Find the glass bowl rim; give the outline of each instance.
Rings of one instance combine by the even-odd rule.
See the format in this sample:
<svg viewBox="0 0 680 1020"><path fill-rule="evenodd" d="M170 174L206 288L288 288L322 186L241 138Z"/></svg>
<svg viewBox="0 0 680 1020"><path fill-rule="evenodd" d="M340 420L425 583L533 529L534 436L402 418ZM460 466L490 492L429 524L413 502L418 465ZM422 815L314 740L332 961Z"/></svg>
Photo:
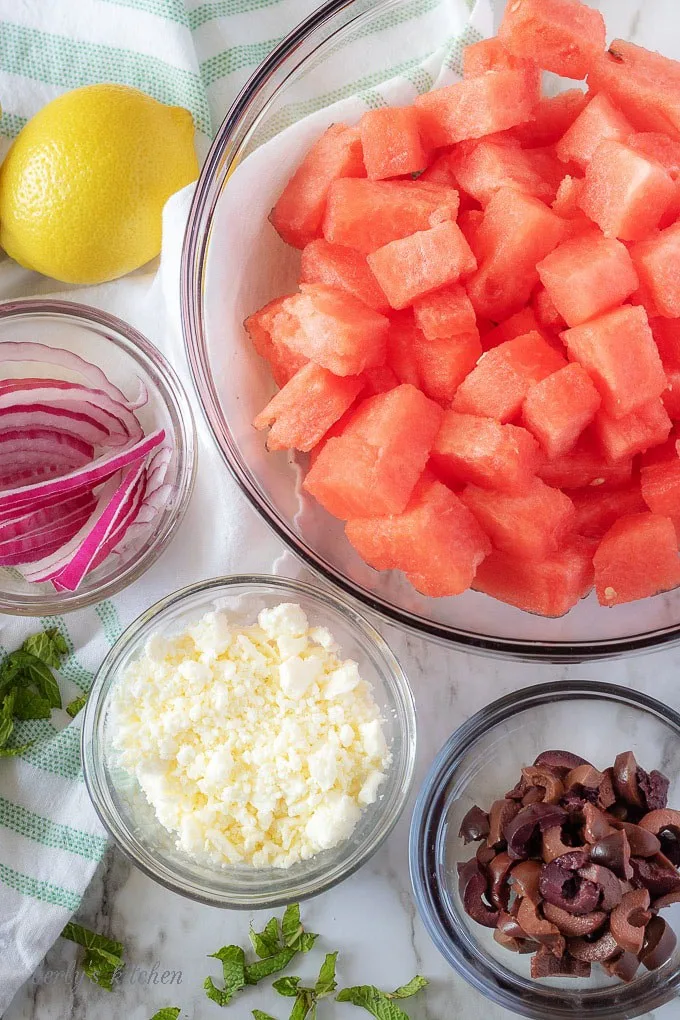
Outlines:
<svg viewBox="0 0 680 1020"><path fill-rule="evenodd" d="M171 891L207 905L238 910L267 909L305 900L333 888L358 871L384 843L400 819L413 789L417 756L417 723L415 699L408 677L386 641L361 611L336 593L298 579L266 574L234 574L212 577L186 586L160 599L143 612L127 627L107 654L96 674L84 712L81 735L81 754L85 784L96 813L114 843L134 865L150 878ZM336 865L332 876L305 887L304 878L289 896L283 889L280 894L241 894L239 898L198 889L201 880L183 881L169 867L158 863L150 852L138 853L120 816L107 802L110 786L104 779L103 760L97 734L101 714L105 709L115 678L116 660L147 631L159 617L196 595L239 586L258 587L301 594L320 606L325 605L343 617L350 629L359 630L380 657L389 681L390 695L398 706L399 724L402 747L400 766L401 778L391 808L375 829L363 852L350 866Z"/></svg>
<svg viewBox="0 0 680 1020"><path fill-rule="evenodd" d="M482 974L467 962L461 948L463 940L445 931L433 901L433 881L425 860L428 845L433 845L440 822L436 804L455 774L466 754L478 739L498 725L525 711L548 704L578 699L611 701L655 716L672 729L680 741L680 713L641 691L606 682L586 679L569 679L531 685L511 693L483 707L459 726L446 741L435 757L417 794L409 834L409 871L419 916L432 942L450 966L482 995L499 1005L535 1020L577 1020L574 1010L560 1008L559 999L569 998L569 988L536 987L542 992L543 1001L530 1002L525 987L515 987L513 981L504 980L501 989L488 983ZM680 988L680 965L662 985L645 989L638 1002L631 1001L631 1007L640 1010L634 1013L617 1012L618 1005L590 1001L584 1006L583 1020L620 1020L641 1015L670 1001ZM621 987L616 985L600 991L612 991Z"/></svg>
<svg viewBox="0 0 680 1020"><path fill-rule="evenodd" d="M183 242L180 273L180 298L182 329L187 359L204 419L227 469L262 520L311 571L391 624L399 626L414 634L475 654L526 661L575 662L611 659L680 643L680 623L622 637L575 641L544 640L483 635L464 629L444 625L401 609L376 594L355 584L339 569L328 563L294 533L288 523L271 505L232 446L229 427L221 408L206 349L202 305L206 260L216 204L233 162L232 141L251 105L262 89L311 34L346 8L351 8L358 0L328 0L282 40L256 69L228 111L217 132L201 171L191 204Z"/></svg>
<svg viewBox="0 0 680 1020"><path fill-rule="evenodd" d="M163 401L172 409L177 420L174 436L178 469L175 502L163 528L157 532L151 544L139 559L129 564L107 581L91 589L67 593L57 592L39 597L28 596L17 606L15 595L11 598L0 590L0 612L15 616L49 616L71 612L96 604L119 593L136 581L155 563L166 549L185 515L193 492L197 469L197 434L194 414L185 387L165 356L149 339L134 326L117 316L90 305L66 300L40 297L0 301L0 320L48 316L79 321L84 328L101 327L116 335L102 338L114 344L147 373L146 360L158 376L163 388Z"/></svg>

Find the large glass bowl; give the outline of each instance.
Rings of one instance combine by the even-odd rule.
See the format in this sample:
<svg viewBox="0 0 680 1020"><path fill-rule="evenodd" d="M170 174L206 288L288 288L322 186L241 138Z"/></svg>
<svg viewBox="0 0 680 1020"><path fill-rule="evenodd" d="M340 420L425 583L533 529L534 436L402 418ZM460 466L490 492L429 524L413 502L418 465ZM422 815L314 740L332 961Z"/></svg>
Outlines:
<svg viewBox="0 0 680 1020"><path fill-rule="evenodd" d="M566 681L529 687L495 702L468 719L448 740L434 762L418 796L411 827L410 866L415 897L423 922L438 949L457 972L488 998L516 1014L540 1020L619 1020L641 1016L676 997L680 986L680 945L666 965L650 973L642 966L629 985L608 977L599 966L594 966L591 979L555 978L537 980L530 978L529 957L513 953L495 943L492 931L467 917L458 892L457 863L473 858L477 844L465 846L458 833L463 817L475 803L485 809L515 783L522 767L531 764L542 750L558 748L578 753L600 769L612 764L617 754L631 749L643 769L659 769L670 778L668 806L677 807L680 796L680 716L656 700L621 687L590 681ZM662 912L675 933L680 932L680 904Z"/></svg>
<svg viewBox="0 0 680 1020"><path fill-rule="evenodd" d="M120 849L145 873L171 890L207 904L235 909L257 909L291 903L323 892L350 876L376 852L398 820L410 793L414 773L416 749L416 718L412 691L400 665L377 631L356 609L332 593L306 583L269 576L230 576L203 581L176 592L147 609L123 634L101 665L86 706L82 737L82 757L86 783L97 813ZM284 602L301 604L312 626L326 626L338 642L342 656L357 661L363 678L373 686L373 695L384 719L383 728L392 759L377 800L365 810L353 834L341 843L287 869L217 866L209 860L201 860L176 849L174 836L159 823L136 778L121 768L112 742L111 695L126 664L138 658L151 635L169 636L182 632L210 611L225 611L235 623L252 624L262 608L270 608Z"/></svg>
<svg viewBox="0 0 680 1020"><path fill-rule="evenodd" d="M281 260L260 292L251 285L261 234L270 230L267 209L244 205L243 216L253 222L254 245L244 251L232 237L229 218L220 215L232 171L262 142L296 120L336 100L346 85L365 90L387 74L380 60L406 67L441 45L441 38L422 39L422 20L414 33L412 18L437 4L407 4L400 0L331 0L295 29L260 66L227 114L205 163L191 210L183 252L181 288L184 333L190 362L201 404L227 466L262 517L307 565L398 625L472 650L530 659L579 660L625 654L677 641L680 634L680 591L620 607L600 608L593 594L562 619L550 620L525 613L472 591L456 598L430 599L418 595L402 577L394 572L377 573L360 560L345 538L343 528L308 497L299 496L299 468L295 458L266 452L263 435L255 432L250 423L274 390L265 363L255 354L242 329L226 330L222 295L243 301L243 318L270 299L293 288L296 277L296 254L281 247ZM604 0L600 3L611 35L628 36L635 27L634 41L661 48L672 56L680 56L680 43L663 33L663 18L634 17L638 5L629 0ZM359 41L369 63L359 68L354 60L342 60L343 45ZM220 270L230 245L239 247L240 264L228 274ZM371 33L389 26L389 54L381 44L371 49ZM476 38L471 26L461 42ZM465 6L465 0L441 0L445 3Z"/></svg>

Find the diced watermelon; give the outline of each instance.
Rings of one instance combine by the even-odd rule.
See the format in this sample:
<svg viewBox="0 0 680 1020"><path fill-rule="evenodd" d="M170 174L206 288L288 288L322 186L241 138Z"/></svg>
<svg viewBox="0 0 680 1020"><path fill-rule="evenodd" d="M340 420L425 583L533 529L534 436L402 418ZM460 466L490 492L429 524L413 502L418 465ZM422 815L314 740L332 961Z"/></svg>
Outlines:
<svg viewBox="0 0 680 1020"><path fill-rule="evenodd" d="M454 188L433 185L417 188L417 182L397 181L372 181L347 178L336 181L330 186L322 233L327 241L349 247L367 255L391 241L428 229L432 214L439 209L455 220L459 206L459 194Z"/></svg>
<svg viewBox="0 0 680 1020"><path fill-rule="evenodd" d="M662 397L666 410L673 421L680 420L680 320L672 319L657 318L649 321L662 362L668 385Z"/></svg>
<svg viewBox="0 0 680 1020"><path fill-rule="evenodd" d="M478 241L480 229L485 214L480 210L464 210L459 213L458 220L458 224L466 239L478 262L481 260L483 254Z"/></svg>
<svg viewBox="0 0 680 1020"><path fill-rule="evenodd" d="M608 459L613 461L627 459L645 451L649 448L663 443L667 438L672 427L672 423L661 400L657 398L625 416L617 418L610 417L604 410L600 410L594 420L593 429Z"/></svg>
<svg viewBox="0 0 680 1020"><path fill-rule="evenodd" d="M415 588L430 597L456 596L469 588L478 566L491 549L490 542L472 515L453 492L426 474L416 487L405 511L398 515L348 520L346 527L347 537L365 561L377 569L403 569Z"/></svg>
<svg viewBox="0 0 680 1020"><path fill-rule="evenodd" d="M567 324L557 308L551 296L542 284L536 287L532 299L532 307L539 324L539 328L547 335L559 333L565 329Z"/></svg>
<svg viewBox="0 0 680 1020"><path fill-rule="evenodd" d="M639 462L641 468L648 465L673 461L678 457L678 453L676 445L678 438L677 426L674 426L665 442L650 448L640 455Z"/></svg>
<svg viewBox="0 0 680 1020"><path fill-rule="evenodd" d="M649 512L631 515L616 521L605 535L594 556L595 581L598 600L602 606L612 606L637 600L670 590L680 585L680 565L675 528L670 518Z"/></svg>
<svg viewBox="0 0 680 1020"><path fill-rule="evenodd" d="M555 188L543 175L536 159L530 151L521 148L518 142L503 138L499 139L482 139L478 141L463 143L452 152L452 166L457 179L464 190L480 202L482 206L486 206L496 191L503 187L513 188L546 201L551 201L555 196Z"/></svg>
<svg viewBox="0 0 680 1020"><path fill-rule="evenodd" d="M420 138L418 114L413 106L406 107L382 107L368 111L362 117L359 123L359 129L363 151L363 157L368 178L372 180L381 180L419 172L425 168L428 162L426 152Z"/></svg>
<svg viewBox="0 0 680 1020"><path fill-rule="evenodd" d="M471 332L448 337L427 339L416 325L411 313L402 313L393 318L388 339L388 363L401 382L410 383L418 387L429 397L445 405L449 405L459 385L472 369L481 355L482 350L476 326Z"/></svg>
<svg viewBox="0 0 680 1020"><path fill-rule="evenodd" d="M368 265L365 256L353 249L330 243L321 237L308 244L303 250L301 258L300 283L319 283L344 290L376 311L385 312L389 310L389 303Z"/></svg>
<svg viewBox="0 0 680 1020"><path fill-rule="evenodd" d="M610 416L621 417L659 397L666 388L666 378L645 311L638 306L624 306L581 325L561 333L571 359L579 362L590 375L602 396L604 409Z"/></svg>
<svg viewBox="0 0 680 1020"><path fill-rule="evenodd" d="M579 600L587 595L594 583L593 552L591 543L575 535L556 552L544 559L528 560L495 551L480 564L473 585L474 589L528 612L547 617L556 618L565 615Z"/></svg>
<svg viewBox="0 0 680 1020"><path fill-rule="evenodd" d="M332 182L339 178L365 177L361 143L358 130L342 124L335 124L330 126L310 149L280 196L270 216L272 224L284 241L298 248L302 248L320 234L329 188Z"/></svg>
<svg viewBox="0 0 680 1020"><path fill-rule="evenodd" d="M418 179L421 183L424 182L435 184L439 186L451 187L458 190L458 183L453 172L451 164L451 152L441 152L420 175Z"/></svg>
<svg viewBox="0 0 680 1020"><path fill-rule="evenodd" d="M645 239L657 226L675 196L675 185L669 174L661 166L625 144L612 140L605 140L596 149L587 167L579 204L586 215L598 225L606 236L632 241Z"/></svg>
<svg viewBox="0 0 680 1020"><path fill-rule="evenodd" d="M362 401L341 436L327 441L306 476L304 487L328 512L341 519L401 513L406 508L416 483L423 471L440 427L443 412L439 406L411 385L401 385L392 390Z"/></svg>
<svg viewBox="0 0 680 1020"><path fill-rule="evenodd" d="M595 95L555 147L556 154L564 163L575 162L583 169L587 167L597 148L602 141L610 139L624 143L634 130L627 118L618 110L604 94Z"/></svg>
<svg viewBox="0 0 680 1020"><path fill-rule="evenodd" d="M261 430L271 427L267 440L267 448L272 451L286 449L294 449L304 452L310 451L323 437L331 426L347 411L363 388L363 380L355 377L340 378L318 365L310 362L298 371L294 377L276 394L265 408L253 421L255 428Z"/></svg>
<svg viewBox="0 0 680 1020"><path fill-rule="evenodd" d="M364 381L364 396L370 396L385 392L395 388L400 382L393 370L387 365L365 369L362 377Z"/></svg>
<svg viewBox="0 0 680 1020"><path fill-rule="evenodd" d="M570 89L554 96L541 98L534 110L533 119L512 129L512 136L518 139L524 147L534 147L554 144L560 139L583 110L590 97L580 89Z"/></svg>
<svg viewBox="0 0 680 1020"><path fill-rule="evenodd" d="M459 387L453 402L453 409L461 413L493 418L503 423L508 422L518 414L531 385L564 367L567 363L539 334L533 332L504 343L485 353L477 365Z"/></svg>
<svg viewBox="0 0 680 1020"><path fill-rule="evenodd" d="M475 77L493 70L506 69L516 69L524 73L528 87L535 97L535 103L539 103L541 91L541 70L533 61L515 57L508 51L497 37L480 40L476 43L468 45L463 51L463 74L464 78Z"/></svg>
<svg viewBox="0 0 680 1020"><path fill-rule="evenodd" d="M634 246L631 250L631 255L642 285L648 289L655 307L661 316L672 319L680 317L680 223L676 223L653 237Z"/></svg>
<svg viewBox="0 0 680 1020"><path fill-rule="evenodd" d="M484 335L482 345L485 350L489 350L507 341L532 332L538 332L542 334L542 329L531 306L527 306L499 324Z"/></svg>
<svg viewBox="0 0 680 1020"><path fill-rule="evenodd" d="M590 70L588 81L590 89L595 92L604 92L621 109L638 131L647 132L661 132L674 137L680 137L680 90L678 80L677 62L624 40L616 39L611 44L608 52L602 54Z"/></svg>
<svg viewBox="0 0 680 1020"><path fill-rule="evenodd" d="M310 451L309 460L310 466L314 464L324 446L331 440L341 436L349 422L355 414L357 407L357 403L355 403L331 426L316 446ZM368 386L362 392L362 397L369 395Z"/></svg>
<svg viewBox="0 0 680 1020"><path fill-rule="evenodd" d="M569 220L575 219L588 226L592 226L591 221L585 216L578 203L583 183L581 178L573 177L567 174L559 185L555 199L552 205L553 211L558 215Z"/></svg>
<svg viewBox="0 0 680 1020"><path fill-rule="evenodd" d="M606 459L591 429L587 429L579 440L573 450L563 457L549 461L539 467L537 474L550 486L570 490L590 487L599 491L621 486L630 482L632 471L632 457L627 460L611 461Z"/></svg>
<svg viewBox="0 0 680 1020"><path fill-rule="evenodd" d="M273 336L274 318L282 311L282 305L286 299L282 297L273 300L245 320L244 327L250 338L257 353L269 363L272 374L277 386L283 387L309 359L288 347L278 334ZM290 333L293 328L291 319L286 329L286 333Z"/></svg>
<svg viewBox="0 0 680 1020"><path fill-rule="evenodd" d="M675 460L642 466L640 473L640 479L642 496L648 508L654 513L673 518L680 518L680 459L676 456Z"/></svg>
<svg viewBox="0 0 680 1020"><path fill-rule="evenodd" d="M523 421L527 429L539 440L549 459L562 457L574 447L580 435L594 418L601 404L601 398L587 372L577 364L571 364L530 387L522 408Z"/></svg>
<svg viewBox="0 0 680 1020"><path fill-rule="evenodd" d="M538 478L534 478L525 492L521 494L511 495L495 492L469 485L461 492L461 499L474 515L496 549L518 558L543 559L557 552L573 526L574 509L570 499L558 489L552 489Z"/></svg>
<svg viewBox="0 0 680 1020"><path fill-rule="evenodd" d="M631 257L625 245L613 238L606 238L596 227L588 233L566 240L537 265L537 269L541 280L559 313L570 327L577 326L621 304L637 289L639 282Z"/></svg>
<svg viewBox="0 0 680 1020"><path fill-rule="evenodd" d="M420 95L415 100L424 137L435 147L447 146L463 140L481 137L508 129L530 120L536 101L535 91L528 83L524 70L499 69Z"/></svg>
<svg viewBox="0 0 680 1020"><path fill-rule="evenodd" d="M457 224L449 219L426 230L417 232L408 237L393 241L368 256L368 263L393 308L402 309L410 305L418 298L448 284L455 283L462 276L467 276L475 270L477 262L465 238Z"/></svg>
<svg viewBox="0 0 680 1020"><path fill-rule="evenodd" d="M604 20L600 12L575 0L509 0L497 35L512 54L535 61L542 68L568 78L583 79L606 46L606 32Z"/></svg>
<svg viewBox="0 0 680 1020"><path fill-rule="evenodd" d="M462 285L455 283L416 300L413 306L416 324L428 340L442 339L475 332L477 328L475 311Z"/></svg>
<svg viewBox="0 0 680 1020"><path fill-rule="evenodd" d="M570 491L569 495L574 504L576 513L575 530L579 534L592 539L601 539L613 524L620 518L647 510L638 482L634 482L622 488L611 490L604 490L600 488L588 488Z"/></svg>
<svg viewBox="0 0 680 1020"><path fill-rule="evenodd" d="M420 388L420 374L416 351L419 339L419 331L416 326L412 310L408 310L392 315L388 337L388 344L387 363L401 383L407 383Z"/></svg>
<svg viewBox="0 0 680 1020"><path fill-rule="evenodd" d="M503 188L496 192L487 206L476 237L475 248L482 260L479 270L469 280L467 290L478 315L500 322L527 304L533 289L538 282L536 264L558 245L566 233L566 224L539 200L508 188Z"/></svg>
<svg viewBox="0 0 680 1020"><path fill-rule="evenodd" d="M301 293L288 298L283 302L282 311L274 318L274 328L278 328L280 316L287 315L293 319L296 327L284 339L289 347L322 365L338 376L358 375L367 368L383 364L385 360L389 320L344 291L324 285L302 283Z"/></svg>
<svg viewBox="0 0 680 1020"><path fill-rule="evenodd" d="M446 411L431 454L431 463L436 473L447 485L456 488L467 483L511 494L521 493L529 487L540 461L539 445L525 429L511 425L502 425L496 420Z"/></svg>
<svg viewBox="0 0 680 1020"><path fill-rule="evenodd" d="M674 182L675 192L674 198L666 210L659 224L660 228L664 229L674 223L680 216L680 141L663 134L651 132L640 132L630 136L627 143L630 147L639 152L649 159L654 160L662 165Z"/></svg>

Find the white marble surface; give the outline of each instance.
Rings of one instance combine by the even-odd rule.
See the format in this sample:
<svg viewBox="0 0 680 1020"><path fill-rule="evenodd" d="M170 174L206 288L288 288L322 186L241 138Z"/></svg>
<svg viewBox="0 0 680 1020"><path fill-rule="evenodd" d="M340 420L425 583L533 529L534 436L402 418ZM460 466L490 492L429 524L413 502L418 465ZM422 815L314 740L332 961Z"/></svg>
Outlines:
<svg viewBox="0 0 680 1020"><path fill-rule="evenodd" d="M249 916L194 904L155 885L112 849L90 888L78 917L83 923L118 938L126 945L127 975L113 996L96 988L73 969L78 950L71 943L57 943L31 981L18 993L3 1020L110 1020L112 1016L144 1020L164 1005L178 1005L192 1020L208 1020L219 1015L217 1006L207 1001L201 986L206 975L219 973L207 954L232 941L246 945ZM340 981L349 984L371 982L389 989L418 971L431 979L430 989L407 1005L412 1020L505 1020L512 1015L490 1004L454 974L433 947L415 912L407 868L407 839L412 803L386 845L364 869L342 886L304 905L303 918L310 929L322 933L321 949L340 950ZM525 685L584 675L648 691L680 710L680 648L617 662L583 666L529 665L472 656L405 635L378 624L410 675L418 705L420 747L417 786L440 745L458 724L491 700ZM680 27L677 0L607 0L599 5L606 13L611 33L657 47L664 28L665 51L680 58ZM278 1017L287 1013L285 1000L251 989L232 1005L225 1016L245 1020L254 1008L269 1009ZM278 544L263 531L262 546L245 554L239 570L268 570L279 552ZM351 1007L327 1003L321 1013L323 1020L352 1016ZM648 1020L677 1020L680 1009L675 1003L648 1015ZM159 975L164 971L180 972L181 983L162 986ZM311 977L308 959L300 969L305 977Z"/></svg>

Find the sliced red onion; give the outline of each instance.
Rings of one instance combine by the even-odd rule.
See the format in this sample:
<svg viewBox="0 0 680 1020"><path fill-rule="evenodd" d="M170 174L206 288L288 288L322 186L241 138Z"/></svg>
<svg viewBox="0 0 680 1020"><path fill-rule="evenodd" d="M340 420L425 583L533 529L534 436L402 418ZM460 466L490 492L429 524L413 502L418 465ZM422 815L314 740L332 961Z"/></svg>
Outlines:
<svg viewBox="0 0 680 1020"><path fill-rule="evenodd" d="M22 362L53 366L79 374L88 386L103 391L111 398L132 407L120 389L113 384L99 367L85 360L73 352L60 348L53 348L40 343L27 341L15 342L2 342L2 362Z"/></svg>
<svg viewBox="0 0 680 1020"><path fill-rule="evenodd" d="M127 405L113 399L102 391L89 389L80 385L52 379L40 379L36 380L16 380L22 385L14 389L0 388L0 410L6 408L16 409L28 404L53 404L77 410L84 410L89 414L91 408L95 408L109 417L113 423L118 421L122 430L126 431L131 438L136 441L140 438L142 431L139 421L134 413Z"/></svg>
<svg viewBox="0 0 680 1020"><path fill-rule="evenodd" d="M93 444L106 446L123 445L131 439L119 422L103 412L99 412L93 405L88 405L87 411L59 405L46 405L34 403L23 405L18 409L11 408L0 408L0 429L7 430L39 427L73 435ZM116 426L115 432L111 428L112 420Z"/></svg>

